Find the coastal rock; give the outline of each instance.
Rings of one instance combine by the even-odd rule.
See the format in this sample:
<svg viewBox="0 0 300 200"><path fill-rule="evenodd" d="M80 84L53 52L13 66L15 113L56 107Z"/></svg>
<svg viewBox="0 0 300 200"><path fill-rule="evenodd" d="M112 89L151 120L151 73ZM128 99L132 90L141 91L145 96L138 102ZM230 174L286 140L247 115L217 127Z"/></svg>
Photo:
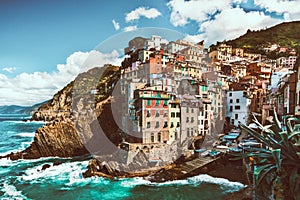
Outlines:
<svg viewBox="0 0 300 200"><path fill-rule="evenodd" d="M45 164L42 166L42 170L44 170L51 167L51 165L49 164Z"/></svg>
<svg viewBox="0 0 300 200"><path fill-rule="evenodd" d="M67 118L71 118L72 100L72 93L74 82L73 80L71 83L70 83L61 90L54 95L52 99L48 101L44 104L39 107L37 111L33 113L31 120L38 121L53 121L57 120L62 121Z"/></svg>
<svg viewBox="0 0 300 200"><path fill-rule="evenodd" d="M32 159L42 157L56 156L61 157L69 157L87 154L89 152L85 148L82 142L80 137L75 130L73 122L69 121L63 121L59 122L56 122L46 125L41 128L39 128L33 142L23 153L23 159Z"/></svg>
<svg viewBox="0 0 300 200"><path fill-rule="evenodd" d="M84 177L96 176L113 177L126 177L143 176L147 176L151 174L156 173L161 170L169 168L175 165L175 161L184 160L182 161L186 160L181 158L185 157L182 151L187 148L190 143L193 139L186 139L190 141L185 141L182 143L178 140L173 142L171 145L162 143L154 146L152 144L148 147L144 144L142 148L134 144L133 144L124 150L121 148L112 154L106 155L95 156L95 158L89 162L87 171L84 173ZM122 143L121 146L124 145L128 145L128 143Z"/></svg>
<svg viewBox="0 0 300 200"><path fill-rule="evenodd" d="M98 145L98 141L103 139L102 144L100 141L100 145L104 145L111 138L118 142L118 128L113 122L112 115L108 114L110 109L111 100L112 98L110 93L100 94L101 98L95 100L95 95L90 93L101 80L101 76L104 72L114 74L118 74L118 67L111 67L103 68L97 67L81 74L73 81L61 90L50 100L41 106L33 115L31 120L45 121L47 123L42 127L37 130L33 142L28 148L21 152L13 153L3 156L12 159L10 160L25 159L34 159L42 157L71 157L89 154L95 150L87 148L94 143ZM98 137L98 127L101 126L108 130L107 133L109 136ZM97 126L92 125L97 123ZM106 85L105 82L101 81Z"/></svg>

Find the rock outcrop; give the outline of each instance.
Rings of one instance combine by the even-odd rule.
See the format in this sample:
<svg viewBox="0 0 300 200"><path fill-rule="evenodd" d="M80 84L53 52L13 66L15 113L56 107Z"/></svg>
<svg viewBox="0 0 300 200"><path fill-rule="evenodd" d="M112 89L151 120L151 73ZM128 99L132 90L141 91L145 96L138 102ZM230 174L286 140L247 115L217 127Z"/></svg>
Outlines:
<svg viewBox="0 0 300 200"><path fill-rule="evenodd" d="M96 156L90 162L88 166L88 170L84 174L85 177L93 176L118 177L127 177L142 176L146 176L150 174L155 173L163 169L168 169L172 168L177 161L181 160L185 161L181 158L189 158L192 156L189 154L188 148L192 142L193 139L187 139L182 143L178 140L174 141L171 145L167 144L158 144L146 145L123 143L120 146L113 154Z"/></svg>
<svg viewBox="0 0 300 200"><path fill-rule="evenodd" d="M37 111L33 113L31 120L38 121L44 121L48 122L55 121L62 121L66 119L71 117L72 103L72 93L74 82L73 80L71 83L70 83L57 93L54 95L52 99L48 101L44 104L39 107Z"/></svg>
<svg viewBox="0 0 300 200"><path fill-rule="evenodd" d="M112 66L107 66L100 68L94 68L86 72L81 74L73 81L57 93L52 99L41 106L32 116L32 120L46 121L45 125L37 130L33 142L28 148L21 152L14 153L4 156L13 160L20 159L33 159L43 157L70 157L79 156L91 153L91 151L97 151L94 149L89 149L90 144L95 143L95 139L103 139L104 143L108 141L110 137L114 138L116 142L120 140L117 136L118 128L113 122L112 116L108 114L110 110L110 105L112 101L110 90L113 89L111 84L118 80L119 68ZM112 134L112 136L103 136L99 137L98 127L110 125L108 134ZM92 91L98 87L101 92L97 97ZM110 89L100 90L104 83ZM106 78L108 73L111 78Z"/></svg>
<svg viewBox="0 0 300 200"><path fill-rule="evenodd" d="M87 154L88 152L81 141L82 141L75 129L74 124L71 120L63 120L65 121L53 122L48 124L37 130L33 143L23 152L23 159L30 159L42 157L58 156L59 157L70 157L82 155Z"/></svg>

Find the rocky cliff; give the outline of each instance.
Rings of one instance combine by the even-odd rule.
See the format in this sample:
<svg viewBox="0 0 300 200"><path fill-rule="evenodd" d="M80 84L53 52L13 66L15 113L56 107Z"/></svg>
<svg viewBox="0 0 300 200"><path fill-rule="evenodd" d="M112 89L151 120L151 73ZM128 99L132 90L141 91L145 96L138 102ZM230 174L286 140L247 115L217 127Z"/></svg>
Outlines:
<svg viewBox="0 0 300 200"><path fill-rule="evenodd" d="M95 151L101 151L92 147L103 145L109 141L113 144L119 142L119 132L118 127L112 118L110 107L112 100L111 93L114 83L118 80L119 74L119 67L111 66L98 67L81 74L73 81L57 93L52 99L41 106L32 116L32 120L41 120L46 122L45 125L37 130L33 142L28 148L21 152L16 153L12 153L6 156L13 160L22 158L27 159L32 159L51 156L68 157L78 156L88 154ZM99 127L108 130L103 136L104 131L99 133ZM103 89L104 84L106 88Z"/></svg>

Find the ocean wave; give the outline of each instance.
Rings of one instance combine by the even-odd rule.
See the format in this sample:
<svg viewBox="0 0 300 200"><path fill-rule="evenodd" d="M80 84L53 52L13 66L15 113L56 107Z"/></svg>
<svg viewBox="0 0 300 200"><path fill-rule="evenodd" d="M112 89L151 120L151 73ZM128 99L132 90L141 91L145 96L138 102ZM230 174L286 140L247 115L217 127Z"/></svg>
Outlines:
<svg viewBox="0 0 300 200"><path fill-rule="evenodd" d="M19 119L14 119L16 120L7 119L9 120L4 120L2 121L7 123L22 124L44 124L47 122L41 121L23 121Z"/></svg>
<svg viewBox="0 0 300 200"><path fill-rule="evenodd" d="M88 161L77 161L73 162L69 162L54 166L52 162L45 162L39 165L32 168L26 170L24 174L21 178L26 181L31 181L35 182L44 181L44 179L69 180L69 184L74 184L77 182L79 183L83 178L81 174L83 170L87 167L88 163ZM46 164L50 164L50 167L42 171L42 167Z"/></svg>
<svg viewBox="0 0 300 200"><path fill-rule="evenodd" d="M35 136L35 132L22 132L17 134L14 136L25 137L29 137L33 138Z"/></svg>
<svg viewBox="0 0 300 200"><path fill-rule="evenodd" d="M23 195L21 191L18 191L16 187L7 183L8 182L4 182L3 187L2 189L1 189L4 194L2 197L3 199L7 198L10 199L14 199L19 200L28 199L27 197Z"/></svg>
<svg viewBox="0 0 300 200"><path fill-rule="evenodd" d="M237 191L241 189L247 187L243 184L238 182L229 181L228 179L220 178L213 177L206 174L203 174L199 175L182 180L176 180L159 183L151 182L142 178L138 177L139 178L133 178L119 179L122 180L121 186L125 187L129 187L132 188L140 185L157 186L163 186L184 185L192 185L197 186L204 183L207 183L219 185L223 188L229 191Z"/></svg>
<svg viewBox="0 0 300 200"><path fill-rule="evenodd" d="M188 182L192 183L193 184L207 183L219 185L222 187L220 188L226 189L227 192L233 192L238 191L246 187L247 186L239 182L230 181L230 180L223 178L219 178L210 176L206 174L202 174L197 176L196 176L189 178L188 177Z"/></svg>

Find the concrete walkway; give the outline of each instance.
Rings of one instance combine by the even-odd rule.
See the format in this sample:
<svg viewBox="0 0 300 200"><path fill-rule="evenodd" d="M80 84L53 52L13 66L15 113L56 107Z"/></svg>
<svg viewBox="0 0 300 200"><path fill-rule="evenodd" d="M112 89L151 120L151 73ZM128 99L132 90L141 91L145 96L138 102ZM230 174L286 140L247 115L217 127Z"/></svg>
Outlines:
<svg viewBox="0 0 300 200"><path fill-rule="evenodd" d="M219 158L214 158L206 157L204 158L197 158L193 160L179 165L174 168L175 169L182 172L184 174L190 173L203 167L212 162L213 162Z"/></svg>

